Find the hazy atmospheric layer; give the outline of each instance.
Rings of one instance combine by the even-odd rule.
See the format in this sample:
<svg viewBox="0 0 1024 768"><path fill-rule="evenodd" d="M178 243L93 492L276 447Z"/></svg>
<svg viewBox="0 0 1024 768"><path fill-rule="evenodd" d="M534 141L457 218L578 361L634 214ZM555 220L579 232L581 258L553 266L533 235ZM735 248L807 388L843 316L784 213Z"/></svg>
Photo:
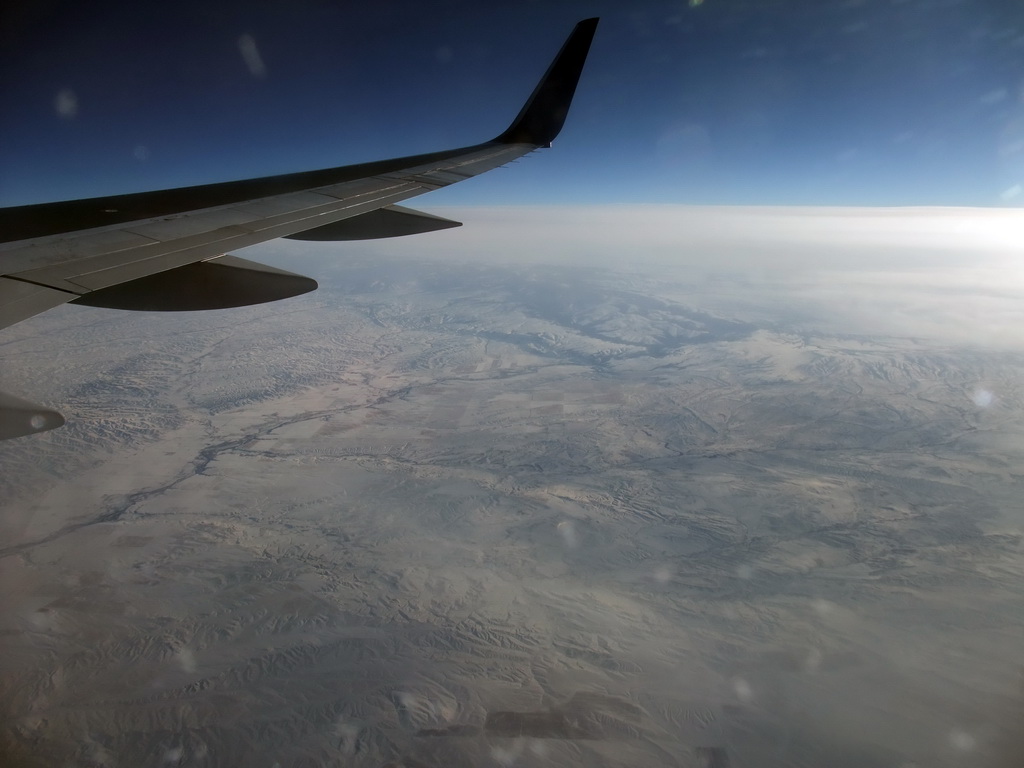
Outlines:
<svg viewBox="0 0 1024 768"><path fill-rule="evenodd" d="M0 390L31 392L65 409L67 428L0 446L0 688L2 749L26 765L322 765L1011 766L1020 764L1023 587L1020 488L1024 455L1024 280L1015 264L1019 214L1005 211L649 208L444 210L468 226L435 236L341 247L275 242L244 254L321 278L320 292L279 305L192 315L129 315L66 306L3 332Z"/></svg>

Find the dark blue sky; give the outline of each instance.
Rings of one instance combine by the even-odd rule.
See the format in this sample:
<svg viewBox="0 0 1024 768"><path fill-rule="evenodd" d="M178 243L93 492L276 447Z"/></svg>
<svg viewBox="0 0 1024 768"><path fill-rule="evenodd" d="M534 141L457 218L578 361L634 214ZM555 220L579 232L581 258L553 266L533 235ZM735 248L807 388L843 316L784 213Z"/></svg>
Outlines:
<svg viewBox="0 0 1024 768"><path fill-rule="evenodd" d="M1024 202L1024 6L1020 0L689 0L669 2L390 2L373 7L299 0L282 2L152 4L39 2L3 11L0 58L0 205L10 205L210 182L338 165L471 144L498 134L510 121L576 20L597 14L603 18L570 118L553 151L534 154L512 167L425 197L421 204L644 202L855 205L1018 205Z"/></svg>

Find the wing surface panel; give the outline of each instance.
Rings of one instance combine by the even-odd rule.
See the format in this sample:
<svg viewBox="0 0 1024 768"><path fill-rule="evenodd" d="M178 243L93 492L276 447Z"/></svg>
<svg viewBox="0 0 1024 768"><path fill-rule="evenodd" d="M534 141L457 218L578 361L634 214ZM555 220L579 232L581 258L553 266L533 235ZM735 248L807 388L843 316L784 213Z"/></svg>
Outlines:
<svg viewBox="0 0 1024 768"><path fill-rule="evenodd" d="M0 328L6 327L75 299L76 294L50 288L7 277L0 277Z"/></svg>
<svg viewBox="0 0 1024 768"><path fill-rule="evenodd" d="M484 148L468 148L448 163L412 166L405 172L388 174L184 213L0 245L0 260L5 273L29 281L77 293L94 290L268 240L301 232L365 213L456 182L451 173L456 168L459 179L468 178L517 159L535 148L529 145L495 145ZM116 270L137 263L137 269Z"/></svg>

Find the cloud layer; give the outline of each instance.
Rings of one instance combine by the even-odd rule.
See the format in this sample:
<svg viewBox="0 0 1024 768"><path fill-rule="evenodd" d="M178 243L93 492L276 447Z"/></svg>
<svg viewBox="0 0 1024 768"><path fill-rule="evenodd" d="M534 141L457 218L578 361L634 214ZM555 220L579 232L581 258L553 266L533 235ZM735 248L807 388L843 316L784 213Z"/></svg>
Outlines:
<svg viewBox="0 0 1024 768"><path fill-rule="evenodd" d="M699 207L654 205L630 206L447 208L438 212L466 223L462 228L424 236L346 245L272 244L273 253L322 254L344 270L344 249L355 248L360 253L540 267L545 264L578 265L581 270L642 268L677 286L681 296L696 306L783 326L795 331L918 337L942 343L1024 349L1024 272L1019 253L1024 237L1024 212L1010 209L902 208Z"/></svg>

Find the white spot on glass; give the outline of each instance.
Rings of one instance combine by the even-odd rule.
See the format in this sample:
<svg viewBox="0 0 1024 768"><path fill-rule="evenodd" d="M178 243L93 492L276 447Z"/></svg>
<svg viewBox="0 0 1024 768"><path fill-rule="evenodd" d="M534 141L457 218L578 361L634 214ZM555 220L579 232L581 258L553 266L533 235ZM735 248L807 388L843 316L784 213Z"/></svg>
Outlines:
<svg viewBox="0 0 1024 768"><path fill-rule="evenodd" d="M494 747L491 752L491 757L502 766L512 766L520 755L522 751L522 744L520 739L516 739L510 746L510 748Z"/></svg>
<svg viewBox="0 0 1024 768"><path fill-rule="evenodd" d="M994 394L989 390L982 388L978 388L972 395L972 400L977 407L982 408L988 408L994 401Z"/></svg>
<svg viewBox="0 0 1024 768"><path fill-rule="evenodd" d="M754 697L753 689L747 681L741 678L735 678L733 681L734 690L738 698L745 703L749 703Z"/></svg>
<svg viewBox="0 0 1024 768"><path fill-rule="evenodd" d="M263 77L266 73L266 67L258 48L255 40L250 34L246 33L239 37L237 43L242 58L251 75L255 77Z"/></svg>
<svg viewBox="0 0 1024 768"><path fill-rule="evenodd" d="M78 103L76 94L70 89L62 89L56 95L54 101L54 107L56 112L61 118L68 119L72 119L77 115L78 109Z"/></svg>
<svg viewBox="0 0 1024 768"><path fill-rule="evenodd" d="M1008 91L1004 88L999 88L988 92L979 97L980 104L989 105L995 105L1005 100L1008 95Z"/></svg>
<svg viewBox="0 0 1024 768"><path fill-rule="evenodd" d="M563 540L564 545L569 548L575 548L577 544L577 539L573 523L570 521L563 521L558 524L557 529Z"/></svg>
<svg viewBox="0 0 1024 768"><path fill-rule="evenodd" d="M688 166L699 165L710 161L713 153L710 133L704 125L690 121L679 121L663 131L657 140L656 151L659 161L674 166Z"/></svg>
<svg viewBox="0 0 1024 768"><path fill-rule="evenodd" d="M812 607L815 611L817 613L822 616L827 616L834 612L834 605L830 602L820 598L812 600Z"/></svg>
<svg viewBox="0 0 1024 768"><path fill-rule="evenodd" d="M960 728L953 728L948 735L950 744L957 750L966 752L974 749L976 742L973 736Z"/></svg>
<svg viewBox="0 0 1024 768"><path fill-rule="evenodd" d="M337 731L339 738L339 748L347 755L354 755L358 744L359 726L349 723L338 722Z"/></svg>
<svg viewBox="0 0 1024 768"><path fill-rule="evenodd" d="M822 652L817 648L812 648L808 653L804 660L803 667L804 672L812 674L818 671L821 665L823 658Z"/></svg>

